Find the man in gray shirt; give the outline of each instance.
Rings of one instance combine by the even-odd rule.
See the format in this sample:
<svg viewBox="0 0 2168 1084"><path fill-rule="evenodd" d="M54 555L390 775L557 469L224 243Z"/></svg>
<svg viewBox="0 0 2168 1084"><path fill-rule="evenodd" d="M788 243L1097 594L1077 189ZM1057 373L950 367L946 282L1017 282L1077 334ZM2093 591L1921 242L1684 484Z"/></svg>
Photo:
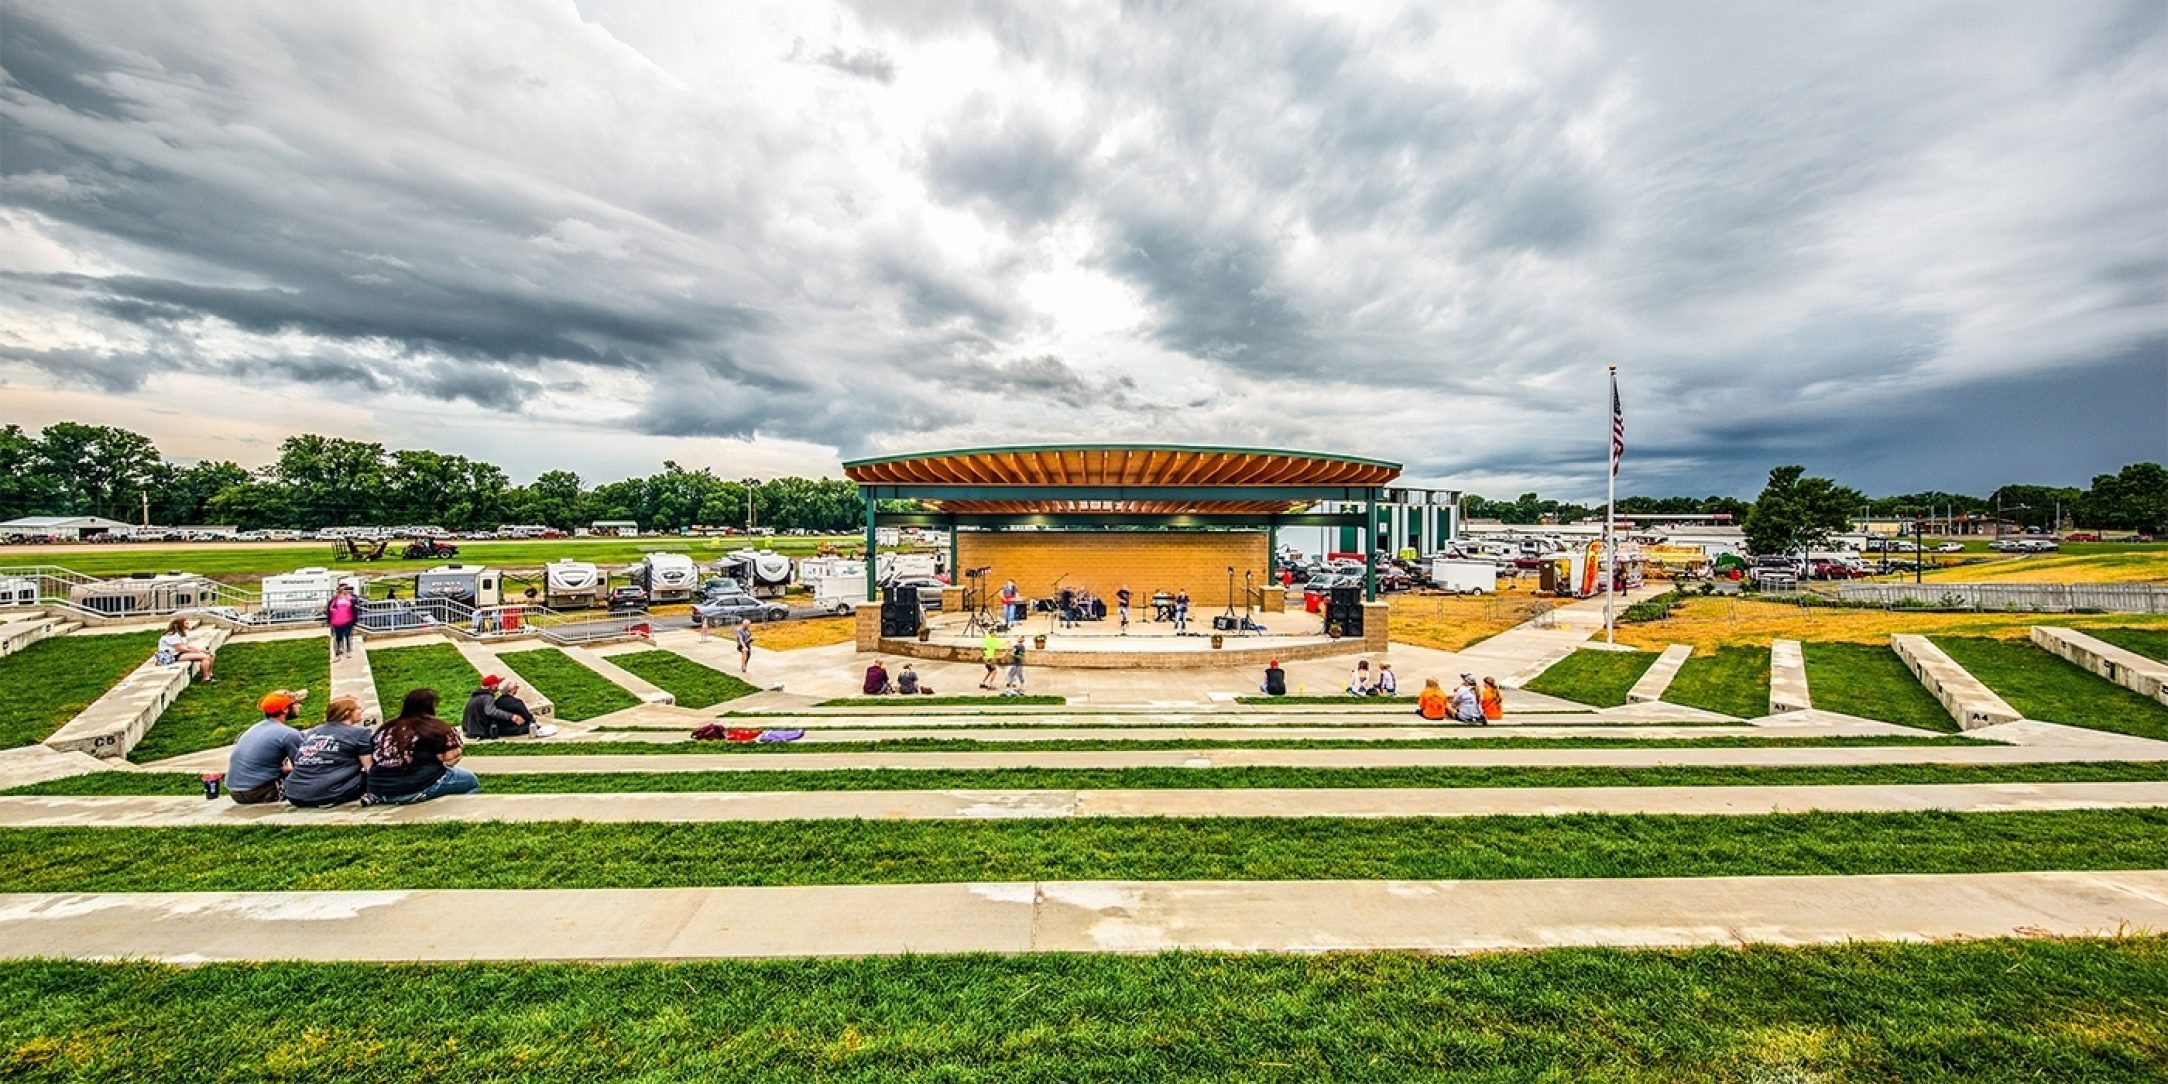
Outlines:
<svg viewBox="0 0 2168 1084"><path fill-rule="evenodd" d="M231 753L225 781L232 800L239 804L257 804L277 802L284 798L283 784L291 757L301 744L301 734L290 725L298 716L300 703L307 691L291 692L280 690L265 695L258 703L264 718L240 736Z"/></svg>

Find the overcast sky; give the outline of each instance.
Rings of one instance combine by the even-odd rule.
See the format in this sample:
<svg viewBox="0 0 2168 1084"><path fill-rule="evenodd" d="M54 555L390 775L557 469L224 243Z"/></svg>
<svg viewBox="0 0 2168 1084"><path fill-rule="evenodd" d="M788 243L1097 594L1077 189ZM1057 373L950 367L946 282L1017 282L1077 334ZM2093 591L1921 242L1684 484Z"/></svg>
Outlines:
<svg viewBox="0 0 2168 1084"><path fill-rule="evenodd" d="M2168 5L2158 0L1991 4L1521 3L1446 5L925 3L395 2L0 3L0 422L94 421L144 430L172 456L265 463L284 434L313 431L490 458L519 478L566 467L594 482L653 471L665 457L732 475L835 474L843 457L967 445L1117 440L1288 446L1398 459L1412 478L1493 494L1600 495L1607 434L1604 364L1619 364L1629 432L1622 493L1752 493L1772 464L1797 461L1873 492L2070 482L2168 453Z"/></svg>

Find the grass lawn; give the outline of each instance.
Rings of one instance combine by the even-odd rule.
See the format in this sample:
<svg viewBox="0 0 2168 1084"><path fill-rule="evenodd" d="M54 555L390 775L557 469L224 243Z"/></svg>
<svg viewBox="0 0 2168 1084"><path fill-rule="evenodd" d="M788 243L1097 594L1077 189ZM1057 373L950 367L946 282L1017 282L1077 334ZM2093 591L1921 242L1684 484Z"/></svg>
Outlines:
<svg viewBox="0 0 2168 1084"><path fill-rule="evenodd" d="M23 1081L217 1079L338 1084L636 1080L791 1081L1010 1080L1024 1081L1665 1080L1805 1082L2156 1080L2168 1045L2168 938L2107 940L2035 940L1662 950L1571 949L1455 956L1407 953L947 956L658 964L268 965L27 962L0 964L0 1076Z"/></svg>
<svg viewBox="0 0 2168 1084"><path fill-rule="evenodd" d="M385 720L396 717L406 693L412 689L426 687L435 689L439 695L438 716L449 718L456 727L466 697L479 686L481 676L454 647L448 644L437 643L420 646L369 648L368 657Z"/></svg>
<svg viewBox="0 0 2168 1084"><path fill-rule="evenodd" d="M1407 740L1312 739L1261 739L1203 743L1187 740L1124 740L1090 739L982 742L968 739L917 737L876 741L823 743L695 741L661 742L592 740L495 743L467 747L468 756L682 755L687 754L777 755L843 753L868 753L1194 750L1207 753L1238 749L1542 749L1723 747L1727 748L1948 746L1995 744L1961 736L1853 736L1765 738L1748 735L1713 735L1706 737L1646 738L1581 737L1553 738L1501 736Z"/></svg>
<svg viewBox="0 0 2168 1084"><path fill-rule="evenodd" d="M2093 637L2156 661L2168 662L2168 629L2107 628L2103 627L2082 630Z"/></svg>
<svg viewBox="0 0 2168 1084"><path fill-rule="evenodd" d="M849 642L855 638L855 617L842 616L810 618L758 624L754 627L755 646L762 649L784 651ZM730 630L717 630L719 635L735 633Z"/></svg>
<svg viewBox="0 0 2168 1084"><path fill-rule="evenodd" d="M1501 594L1486 596L1419 595L1404 593L1382 596L1388 605L1392 642L1456 652L1564 604L1565 599L1533 598L1519 588L1520 581L1501 581ZM1290 597L1290 606L1300 607L1299 594Z"/></svg>
<svg viewBox="0 0 2168 1084"><path fill-rule="evenodd" d="M1342 694L1321 696L1313 695L1295 695L1279 696L1259 695L1237 696L1234 702L1245 705L1274 706L1297 705L1331 705L1355 707L1371 704L1415 705L1419 698L1414 695L1377 696L1360 698Z"/></svg>
<svg viewBox="0 0 2168 1084"><path fill-rule="evenodd" d="M138 764L228 744L262 718L256 706L261 696L274 689L308 688L310 696L301 706L303 727L321 721L329 695L328 639L316 637L304 639L229 642L217 655L218 684L192 683L152 726L128 757Z"/></svg>
<svg viewBox="0 0 2168 1084"><path fill-rule="evenodd" d="M1929 582L2070 583L2168 582L2168 546L2155 545L2128 548L2121 552L2059 552L2001 558L1954 568L1928 571L1923 578Z"/></svg>
<svg viewBox="0 0 2168 1084"><path fill-rule="evenodd" d="M1741 718L1754 718L1768 714L1770 672L1768 647L1720 647L1706 654L1698 652L1683 664L1662 698L1667 702L1719 712Z"/></svg>
<svg viewBox="0 0 2168 1084"><path fill-rule="evenodd" d="M1530 691L1601 707L1612 707L1625 705L1630 688L1657 661L1657 652L1626 652L1580 649L1548 668L1524 686Z"/></svg>
<svg viewBox="0 0 2168 1084"><path fill-rule="evenodd" d="M705 708L759 691L756 687L739 678L665 650L650 650L609 656L610 661L673 694L678 706L695 709Z"/></svg>
<svg viewBox="0 0 2168 1084"><path fill-rule="evenodd" d="M395 890L449 886L506 889L1130 879L1213 880L1606 878L1821 874L1832 875L2157 868L2168 809L2116 809L2008 813L1829 813L1716 816L1603 815L1353 819L1234 818L948 822L822 820L787 823L422 823L376 826L297 827L290 824L164 828L49 828L0 831L0 892Z"/></svg>
<svg viewBox="0 0 2168 1084"><path fill-rule="evenodd" d="M1907 764L1724 767L1670 766L1647 768L1571 767L1518 767L1351 769L1248 767L1206 771L1164 768L1055 770L1037 769L760 772L497 774L486 780L487 793L567 793L1094 789L1182 789L1489 787L1760 786L2168 781L2168 761L1983 765ZM0 795L191 795L199 792L198 775L184 772L98 772L1 791Z"/></svg>
<svg viewBox="0 0 2168 1084"><path fill-rule="evenodd" d="M156 631L113 635L75 635L45 639L0 660L0 749L40 743L152 655L158 638Z"/></svg>
<svg viewBox="0 0 2168 1084"><path fill-rule="evenodd" d="M394 542L386 559L373 562L333 561L333 543L325 542L257 544L237 543L106 544L78 547L32 546L0 548L0 564L53 564L98 577L180 569L230 582L250 582L309 563L372 574L419 571L444 562L434 559L407 561L396 556L405 541ZM472 541L456 540L460 561L504 568L535 569L550 561L566 557L609 565L631 564L649 552L680 552L708 565L727 552L752 544L794 556L812 555L825 542L862 546L859 536L785 536L750 541L741 537L697 538L666 537Z"/></svg>
<svg viewBox="0 0 2168 1084"><path fill-rule="evenodd" d="M1815 707L1865 718L1947 732L1956 732L1957 724L1890 648L1850 643L1808 643L1803 645L1812 701Z"/></svg>
<svg viewBox="0 0 2168 1084"><path fill-rule="evenodd" d="M1857 642L1886 647L1892 634L1954 635L2025 639L2034 624L2057 624L2089 631L2101 627L2132 627L2168 632L2168 615L2097 614L1945 613L1810 607L1751 598L1691 596L1674 616L1658 621L1617 627L1618 642L1656 652L1673 643L1688 644L1700 649L1732 645L1765 648L1775 639L1794 639L1803 642Z"/></svg>
<svg viewBox="0 0 2168 1084"><path fill-rule="evenodd" d="M931 707L954 706L999 707L1008 706L1055 706L1067 704L1066 697L1050 695L1030 695L1003 697L995 692L975 695L857 696L828 699L814 704L815 708L852 707Z"/></svg>
<svg viewBox="0 0 2168 1084"><path fill-rule="evenodd" d="M2168 741L2168 707L2099 677L2030 643L1959 637L1935 637L1933 642L2027 718L2092 728Z"/></svg>
<svg viewBox="0 0 2168 1084"><path fill-rule="evenodd" d="M551 699L558 719L577 722L636 706L640 703L639 698L553 647L500 653L500 660Z"/></svg>

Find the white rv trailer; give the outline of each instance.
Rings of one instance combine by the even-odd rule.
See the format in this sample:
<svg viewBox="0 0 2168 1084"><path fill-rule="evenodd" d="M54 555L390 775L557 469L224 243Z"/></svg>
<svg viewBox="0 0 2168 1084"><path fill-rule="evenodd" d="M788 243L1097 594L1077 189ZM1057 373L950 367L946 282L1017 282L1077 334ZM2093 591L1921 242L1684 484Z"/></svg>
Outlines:
<svg viewBox="0 0 2168 1084"><path fill-rule="evenodd" d="M280 620L321 613L341 582L352 587L357 597L362 596L362 583L358 576L313 566L278 575L265 577L260 586L262 620Z"/></svg>
<svg viewBox="0 0 2168 1084"><path fill-rule="evenodd" d="M570 558L562 558L544 566L544 603L552 607L597 605L606 592L607 576L595 564Z"/></svg>
<svg viewBox="0 0 2168 1084"><path fill-rule="evenodd" d="M1440 589L1457 594L1494 594L1496 590L1497 566L1493 561L1439 557L1432 559L1429 573L1433 584Z"/></svg>
<svg viewBox="0 0 2168 1084"><path fill-rule="evenodd" d="M499 571L480 565L451 564L434 567L416 575L415 600L444 599L461 603L470 607L496 606L502 604L502 580Z"/></svg>
<svg viewBox="0 0 2168 1084"><path fill-rule="evenodd" d="M682 602L691 598L700 581L699 569L687 555L676 553L649 553L629 570L631 580L648 591L650 603Z"/></svg>

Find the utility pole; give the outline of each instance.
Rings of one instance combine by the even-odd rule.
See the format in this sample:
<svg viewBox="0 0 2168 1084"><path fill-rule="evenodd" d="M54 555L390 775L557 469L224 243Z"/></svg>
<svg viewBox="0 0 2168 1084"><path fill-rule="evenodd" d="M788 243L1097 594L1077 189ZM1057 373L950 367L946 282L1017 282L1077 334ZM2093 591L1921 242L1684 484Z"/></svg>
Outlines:
<svg viewBox="0 0 2168 1084"><path fill-rule="evenodd" d="M141 525L145 527L149 527L148 510L148 501L147 490L139 490L139 494L141 498Z"/></svg>
<svg viewBox="0 0 2168 1084"><path fill-rule="evenodd" d="M755 480L749 477L741 481L746 495L746 534L751 535L754 524L754 494Z"/></svg>

